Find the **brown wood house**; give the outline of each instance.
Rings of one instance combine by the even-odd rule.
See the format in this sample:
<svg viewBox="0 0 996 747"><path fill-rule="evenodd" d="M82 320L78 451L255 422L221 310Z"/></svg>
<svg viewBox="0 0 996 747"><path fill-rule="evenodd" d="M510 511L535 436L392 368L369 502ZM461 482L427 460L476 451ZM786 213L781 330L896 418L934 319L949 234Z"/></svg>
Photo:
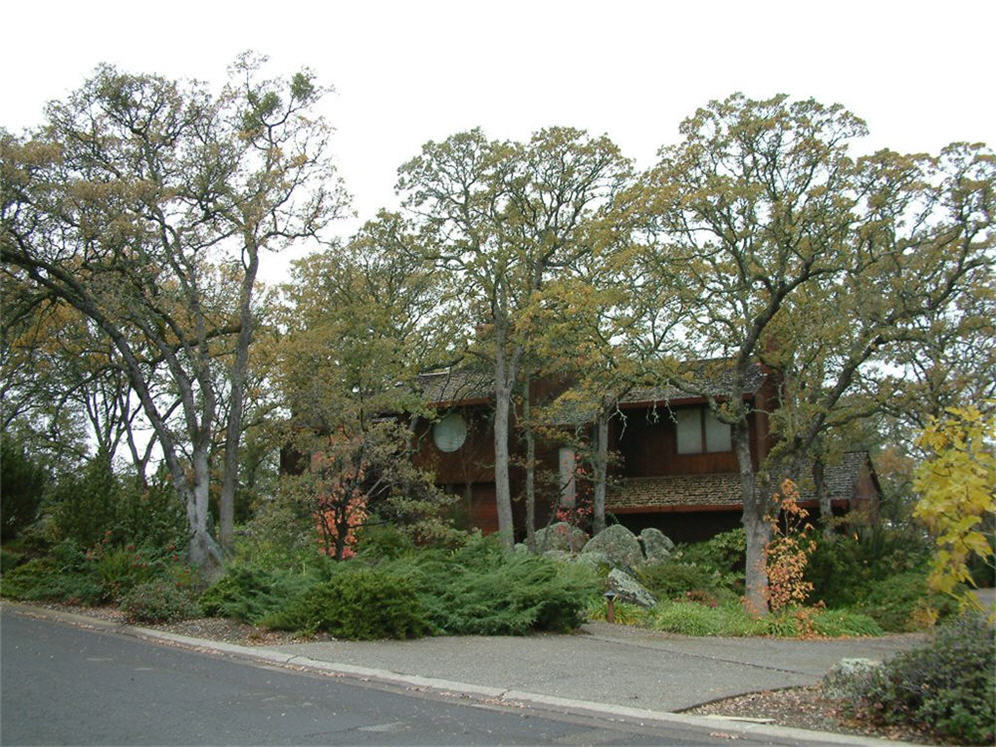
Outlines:
<svg viewBox="0 0 996 747"><path fill-rule="evenodd" d="M632 391L618 403L618 414L610 421L609 446L614 455L605 508L616 520L636 532L647 526L662 530L675 541L698 541L739 525L742 511L736 458L732 450L730 429L713 416L704 397L691 397L677 390L643 389ZM488 377L464 371L452 371L422 376L424 391L441 416L435 423L419 423L419 446L415 458L419 466L434 470L437 485L460 496L460 520L487 533L497 531L493 446L493 400ZM548 478L537 486L537 527L545 525L556 510L572 506L584 487L573 478L578 462L576 433L585 431L585 418L559 416L537 442L537 471ZM866 452L849 452L837 463L825 465L824 485L836 513L860 508L874 514L881 490ZM750 421L751 450L756 470L773 444L767 414L777 393L774 376L758 364L752 370L741 396L753 405ZM513 438L511 476L517 539L524 535L522 449ZM567 387L544 380L535 384L531 391L532 402L551 401ZM725 372L713 370L713 383L706 393L723 392ZM819 509L814 494L803 487L803 505L812 510Z"/></svg>

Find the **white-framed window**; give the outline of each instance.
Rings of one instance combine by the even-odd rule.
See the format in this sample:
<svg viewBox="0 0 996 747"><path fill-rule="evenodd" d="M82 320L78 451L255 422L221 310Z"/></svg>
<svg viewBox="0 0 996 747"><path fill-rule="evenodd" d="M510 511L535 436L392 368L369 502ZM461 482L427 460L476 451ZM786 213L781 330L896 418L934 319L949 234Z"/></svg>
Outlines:
<svg viewBox="0 0 996 747"><path fill-rule="evenodd" d="M434 444L442 451L448 453L458 451L466 441L467 431L466 421L460 413L450 413L434 424L432 430Z"/></svg>
<svg viewBox="0 0 996 747"><path fill-rule="evenodd" d="M708 407L698 407L696 408L682 408L675 411L678 454L690 454L724 452L732 450L731 428L729 424L720 422Z"/></svg>

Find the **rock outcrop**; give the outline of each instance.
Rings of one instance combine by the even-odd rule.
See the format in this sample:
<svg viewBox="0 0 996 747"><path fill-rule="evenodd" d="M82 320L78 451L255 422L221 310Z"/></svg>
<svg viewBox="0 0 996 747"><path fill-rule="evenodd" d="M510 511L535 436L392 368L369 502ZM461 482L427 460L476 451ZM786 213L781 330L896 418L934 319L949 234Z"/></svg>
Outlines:
<svg viewBox="0 0 996 747"><path fill-rule="evenodd" d="M583 547L582 554L596 551L604 553L612 562L615 567L630 570L640 565L644 559L640 544L635 535L626 528L619 524L610 526L590 539Z"/></svg>
<svg viewBox="0 0 996 747"><path fill-rule="evenodd" d="M657 605L657 599L632 576L617 568L612 570L608 576L608 586L610 591L616 594L620 601L631 603L649 609Z"/></svg>

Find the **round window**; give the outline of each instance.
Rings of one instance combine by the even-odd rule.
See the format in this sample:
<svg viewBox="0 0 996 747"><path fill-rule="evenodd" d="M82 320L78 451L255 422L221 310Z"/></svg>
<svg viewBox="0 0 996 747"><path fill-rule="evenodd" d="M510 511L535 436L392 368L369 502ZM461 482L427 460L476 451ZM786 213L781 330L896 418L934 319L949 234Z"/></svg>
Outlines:
<svg viewBox="0 0 996 747"><path fill-rule="evenodd" d="M450 413L433 425L433 439L436 446L443 452L455 452L464 444L467 434L467 427L464 418L458 413Z"/></svg>

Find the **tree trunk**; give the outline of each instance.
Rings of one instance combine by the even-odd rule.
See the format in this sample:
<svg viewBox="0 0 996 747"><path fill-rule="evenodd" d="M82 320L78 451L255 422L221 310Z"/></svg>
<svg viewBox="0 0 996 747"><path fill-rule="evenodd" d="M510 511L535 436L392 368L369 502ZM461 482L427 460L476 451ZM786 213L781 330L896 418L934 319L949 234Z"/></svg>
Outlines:
<svg viewBox="0 0 996 747"><path fill-rule="evenodd" d="M733 447L737 458L743 507L742 521L746 537L746 559L745 578L746 584L745 605L751 614L766 615L768 611L767 600L767 577L765 555L766 547L771 538L771 528L766 520L767 500L758 490L751 456L748 425L745 418L732 426Z"/></svg>
<svg viewBox="0 0 996 747"><path fill-rule="evenodd" d="M209 512L209 492L210 480L209 445L205 443L195 444L192 459L194 480L187 492L187 506L188 526L191 532L188 553L191 563L200 568L207 580L212 580L220 571L222 559L220 548L211 536L208 528Z"/></svg>
<svg viewBox="0 0 996 747"><path fill-rule="evenodd" d="M814 483L814 488L819 504L821 528L823 536L828 539L833 536L833 517L831 500L825 483L825 466L822 458L818 457L813 461L812 472Z"/></svg>
<svg viewBox="0 0 996 747"><path fill-rule="evenodd" d="M594 447L592 456L593 476L593 499L592 532L593 536L604 530L606 525L605 511L608 453L608 435L609 415L604 409L600 409L594 427Z"/></svg>
<svg viewBox="0 0 996 747"><path fill-rule="evenodd" d="M494 441L495 463L494 468L499 540L505 548L510 549L514 546L514 523L512 511L509 469L509 414L511 402L511 385L514 380L514 368L506 358L505 343L505 335L498 333L497 352L495 364L495 394Z"/></svg>
<svg viewBox="0 0 996 747"><path fill-rule="evenodd" d="M240 330L237 339L235 355L230 374L231 388L229 415L226 431L222 487L219 499L219 531L221 547L228 554L234 549L234 502L239 473L239 447L241 440L244 403L247 378L249 348L255 327L252 311L252 297L259 264L258 251L254 245L254 240L250 237L247 241L246 252L249 258L241 284L239 311Z"/></svg>
<svg viewBox="0 0 996 747"><path fill-rule="evenodd" d="M526 446L525 487L525 500L526 544L529 551L536 553L535 529L535 436L532 428L531 419L530 378L526 374L523 389L523 423Z"/></svg>

